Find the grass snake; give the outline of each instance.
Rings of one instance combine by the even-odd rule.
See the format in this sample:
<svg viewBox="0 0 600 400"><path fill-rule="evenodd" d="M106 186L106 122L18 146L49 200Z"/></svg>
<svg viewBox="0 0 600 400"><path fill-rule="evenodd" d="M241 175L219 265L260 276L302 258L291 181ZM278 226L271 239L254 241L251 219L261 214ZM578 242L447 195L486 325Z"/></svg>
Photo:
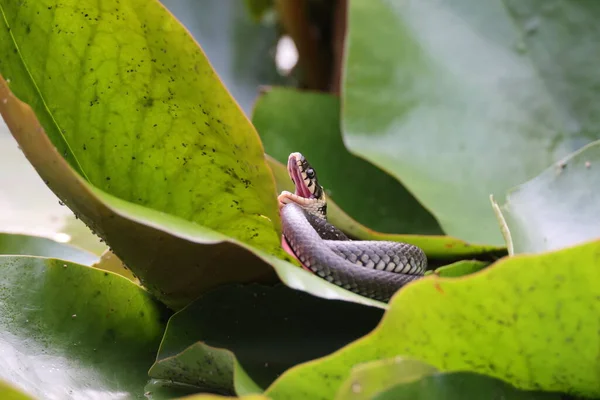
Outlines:
<svg viewBox="0 0 600 400"><path fill-rule="evenodd" d="M278 197L282 226L284 248L298 259L304 267L324 279L336 285L361 295L377 300L387 302L396 291L406 284L422 277L427 267L427 257L419 247L404 243L385 241L365 241L351 240L342 232L326 220L327 204L325 192L319 184L316 172L301 153L291 153L288 159L288 172L295 186L295 193L284 191Z"/></svg>

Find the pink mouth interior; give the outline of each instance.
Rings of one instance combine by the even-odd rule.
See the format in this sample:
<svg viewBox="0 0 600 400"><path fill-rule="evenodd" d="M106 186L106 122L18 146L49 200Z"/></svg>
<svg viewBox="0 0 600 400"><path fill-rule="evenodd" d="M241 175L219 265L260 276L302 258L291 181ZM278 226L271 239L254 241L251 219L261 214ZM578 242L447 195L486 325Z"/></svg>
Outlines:
<svg viewBox="0 0 600 400"><path fill-rule="evenodd" d="M288 171L290 175L294 181L295 185L295 194L301 197L308 198L313 198L313 196L309 189L305 184L298 166L297 161L295 157L291 157L288 161Z"/></svg>

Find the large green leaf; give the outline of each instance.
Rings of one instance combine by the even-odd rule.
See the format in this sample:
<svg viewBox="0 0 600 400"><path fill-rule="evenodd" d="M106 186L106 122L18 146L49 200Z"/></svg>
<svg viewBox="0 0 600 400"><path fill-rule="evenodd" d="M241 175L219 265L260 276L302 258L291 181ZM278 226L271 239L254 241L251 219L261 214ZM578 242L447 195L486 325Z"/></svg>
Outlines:
<svg viewBox="0 0 600 400"><path fill-rule="evenodd" d="M248 390L240 387L240 380L250 378L260 386L267 387L273 380L287 369L297 364L329 354L370 331L381 319L382 310L346 302L325 300L281 285L274 287L249 285L225 287L211 291L171 317L155 364L150 371L151 377L181 384L193 385L205 390L226 393L248 394Z"/></svg>
<svg viewBox="0 0 600 400"><path fill-rule="evenodd" d="M339 99L331 95L299 91L291 89L273 88L261 96L255 106L252 121L260 135L267 153L286 165L290 153L298 151L305 155L317 172L321 183L330 197L343 209L360 222L374 229L385 232L436 234L442 233L435 219L393 178L369 163L348 153L342 141L339 122L340 106Z"/></svg>
<svg viewBox="0 0 600 400"><path fill-rule="evenodd" d="M182 26L155 0L110 1L101 5L93 1L67 1L47 0L30 3L19 3L3 0L1 4L4 23L0 31L0 71L10 83L11 91L23 101L31 105L53 143L71 164L94 186L124 200L193 221L269 251L279 246L274 227L278 220L273 180L264 162L262 146L255 131L217 77L204 54ZM44 51L39 51L40 43L47 44Z"/></svg>
<svg viewBox="0 0 600 400"><path fill-rule="evenodd" d="M473 372L501 379L520 389L529 390L560 391L585 396L600 396L600 381L596 378L600 360L597 356L600 348L599 328L600 294L600 241L558 251L537 255L521 255L503 259L481 272L459 278L442 278L430 276L409 285L394 296L381 324L370 334L328 357L298 366L288 371L268 389L267 395L280 399L298 398L331 399L354 365L364 362L402 356L424 361L443 371Z"/></svg>
<svg viewBox="0 0 600 400"><path fill-rule="evenodd" d="M0 255L24 255L54 258L65 260L85 265L90 266L99 261L99 257L82 249L70 245L57 242L47 238L25 235L0 233Z"/></svg>
<svg viewBox="0 0 600 400"><path fill-rule="evenodd" d="M537 253L566 247L600 237L600 140L589 145L548 169L535 178L511 190L506 197L506 203L500 207L509 235L508 240L515 253Z"/></svg>
<svg viewBox="0 0 600 400"><path fill-rule="evenodd" d="M61 260L18 256L0 256L0 378L13 383L37 398L113 398L118 397L143 398L148 369L151 365L164 328L161 318L161 307L142 289L117 275Z"/></svg>
<svg viewBox="0 0 600 400"><path fill-rule="evenodd" d="M48 141L27 108L20 104L3 84L0 110L28 158L55 193L107 242L116 253L154 294L173 307L184 305L204 290L226 282L255 280L273 275L267 265L240 245L244 244L284 258L280 245L278 216L272 175L265 164L262 147L255 131L216 76L205 56L185 30L156 0L103 3L102 7L94 1L44 1L20 4L2 0L0 6L3 18L0 28L0 72L10 79L10 89L32 106L52 143ZM177 230L188 231L196 226L196 244L177 236ZM68 169L52 144L87 181L83 181ZM171 225L167 232L158 228L166 218ZM48 44L39 52L40 43Z"/></svg>
<svg viewBox="0 0 600 400"><path fill-rule="evenodd" d="M600 63L600 54L595 47L600 38L596 23L600 17L600 3L593 1L497 0L416 1L386 0L350 0L349 5L349 27L344 87L343 126L345 143L352 152L369 160L399 179L437 219L446 233L474 243L501 244L502 238L488 200L490 194L503 194L510 188L531 178L556 161L585 144L600 137L600 119L596 118L600 97L600 76L594 66Z"/></svg>

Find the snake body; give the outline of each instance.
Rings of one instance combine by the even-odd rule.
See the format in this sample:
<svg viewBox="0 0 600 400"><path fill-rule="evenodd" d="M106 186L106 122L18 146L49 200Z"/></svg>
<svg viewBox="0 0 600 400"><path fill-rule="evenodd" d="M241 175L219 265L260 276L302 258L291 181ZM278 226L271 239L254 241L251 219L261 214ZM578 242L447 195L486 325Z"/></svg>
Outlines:
<svg viewBox="0 0 600 400"><path fill-rule="evenodd" d="M385 241L359 241L351 240L341 231L326 221L327 204L323 188L319 185L315 171L300 153L292 153L288 159L288 171L296 188L296 193L282 192L279 198L281 220L284 241L303 266L327 281L363 296L377 300L387 302L396 291L406 284L422 277L427 266L427 258L423 251L416 246L404 243Z"/></svg>

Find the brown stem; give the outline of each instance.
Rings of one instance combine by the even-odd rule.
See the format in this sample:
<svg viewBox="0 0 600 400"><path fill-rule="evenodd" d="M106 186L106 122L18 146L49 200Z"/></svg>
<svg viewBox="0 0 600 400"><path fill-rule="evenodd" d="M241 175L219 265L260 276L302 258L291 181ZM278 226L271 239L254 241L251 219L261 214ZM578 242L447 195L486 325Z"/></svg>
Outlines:
<svg viewBox="0 0 600 400"><path fill-rule="evenodd" d="M322 49L323 43L320 43L317 31L311 24L307 14L308 4L308 0L275 0L275 4L284 29L294 41L298 51L299 59L299 65L304 74L304 79L308 88L315 90L327 90L329 85L330 68L324 57Z"/></svg>

